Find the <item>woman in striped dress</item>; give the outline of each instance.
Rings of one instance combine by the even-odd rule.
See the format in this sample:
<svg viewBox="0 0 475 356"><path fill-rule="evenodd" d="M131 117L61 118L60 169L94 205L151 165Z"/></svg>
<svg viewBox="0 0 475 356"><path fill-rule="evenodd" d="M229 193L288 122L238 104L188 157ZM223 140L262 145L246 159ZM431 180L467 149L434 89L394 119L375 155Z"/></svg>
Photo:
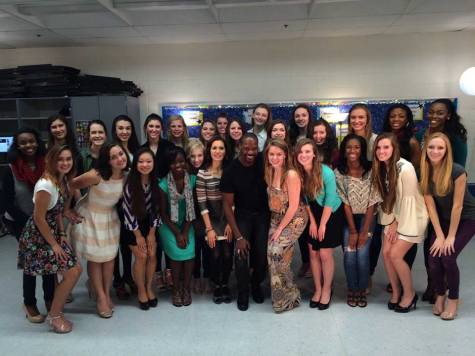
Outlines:
<svg viewBox="0 0 475 356"><path fill-rule="evenodd" d="M111 318L113 307L109 291L112 284L114 261L118 251L120 230L120 221L115 207L121 197L124 183L124 172L128 165L127 155L119 144L107 144L101 148L96 168L74 179L72 185L73 189L89 188L89 192L78 203L76 207L78 214L83 217L82 223L71 226L71 235L77 254L86 258L88 273L92 287L97 298L97 313L104 318ZM90 284L88 280L88 289Z"/></svg>

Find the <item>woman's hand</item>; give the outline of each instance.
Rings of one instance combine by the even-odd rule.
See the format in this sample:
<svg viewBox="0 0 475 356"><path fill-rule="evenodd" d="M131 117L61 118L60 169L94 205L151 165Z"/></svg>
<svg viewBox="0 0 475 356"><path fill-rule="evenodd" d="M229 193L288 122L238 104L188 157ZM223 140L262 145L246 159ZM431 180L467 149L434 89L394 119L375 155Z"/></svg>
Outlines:
<svg viewBox="0 0 475 356"><path fill-rule="evenodd" d="M146 240L147 250L148 256L154 256L156 253L156 248L157 244L155 234L148 234Z"/></svg>
<svg viewBox="0 0 475 356"><path fill-rule="evenodd" d="M56 258L61 261L66 261L67 259L67 255L59 244L58 245L57 243L52 246L52 249L54 253Z"/></svg>
<svg viewBox="0 0 475 356"><path fill-rule="evenodd" d="M278 241L280 236L281 236L282 232L283 231L279 228L277 228L273 233L271 237L270 236L270 241Z"/></svg>
<svg viewBox="0 0 475 356"><path fill-rule="evenodd" d="M187 244L186 240L183 234L181 233L179 233L175 235L177 246L181 249L185 249Z"/></svg>
<svg viewBox="0 0 475 356"><path fill-rule="evenodd" d="M141 252L146 253L147 251L147 244L145 238L141 235L137 237L136 238L136 243L138 248Z"/></svg>
<svg viewBox="0 0 475 356"><path fill-rule="evenodd" d="M64 217L73 225L81 223L83 221L83 217L77 213L74 209L64 209L63 214Z"/></svg>
<svg viewBox="0 0 475 356"><path fill-rule="evenodd" d="M227 224L224 230L224 235L226 238L228 242L232 242L233 236L232 230L229 224Z"/></svg>
<svg viewBox="0 0 475 356"><path fill-rule="evenodd" d="M357 247L357 249L364 247L367 242L369 237L368 232L369 231L362 231L361 230L358 236Z"/></svg>
<svg viewBox="0 0 475 356"><path fill-rule="evenodd" d="M354 232L350 232L349 234L348 251L354 251L356 250L356 246L358 239L358 234L355 230Z"/></svg>
<svg viewBox="0 0 475 356"><path fill-rule="evenodd" d="M316 223L314 222L316 221L311 220L310 223L309 230L309 234L312 239L317 239L318 235L318 228Z"/></svg>
<svg viewBox="0 0 475 356"><path fill-rule="evenodd" d="M388 226L385 227L384 234L390 243L395 243L397 240L397 229L398 225L396 220Z"/></svg>
<svg viewBox="0 0 475 356"><path fill-rule="evenodd" d="M210 248L214 248L216 245L217 236L215 230L213 229L209 229L206 234L207 238L207 242Z"/></svg>
<svg viewBox="0 0 475 356"><path fill-rule="evenodd" d="M326 229L326 225L322 224L320 224L320 226L318 230L318 239L320 242L324 240L325 236Z"/></svg>
<svg viewBox="0 0 475 356"><path fill-rule="evenodd" d="M430 255L434 257L441 257L444 251L445 238L442 236L438 236L432 245L429 250Z"/></svg>
<svg viewBox="0 0 475 356"><path fill-rule="evenodd" d="M455 253L454 242L455 244L455 236L449 234L445 240L443 249L444 253L444 255L449 256L453 253Z"/></svg>

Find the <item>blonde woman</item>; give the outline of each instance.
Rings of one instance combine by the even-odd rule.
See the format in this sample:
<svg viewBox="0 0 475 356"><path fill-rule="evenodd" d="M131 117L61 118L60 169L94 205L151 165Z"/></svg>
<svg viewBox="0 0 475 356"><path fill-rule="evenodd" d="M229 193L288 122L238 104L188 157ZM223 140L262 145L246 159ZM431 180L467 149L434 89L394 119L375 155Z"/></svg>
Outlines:
<svg viewBox="0 0 475 356"><path fill-rule="evenodd" d="M352 106L349 111L348 116L349 133L353 133L366 139L367 143L367 157L368 161L373 161L373 148L375 140L377 136L376 134L372 132L372 125L371 114L367 105L363 103L357 103Z"/></svg>
<svg viewBox="0 0 475 356"><path fill-rule="evenodd" d="M186 150L188 144L189 138L187 127L184 118L180 115L171 115L168 120L168 134L167 136L169 141L173 143L174 145L182 148Z"/></svg>
<svg viewBox="0 0 475 356"><path fill-rule="evenodd" d="M433 314L440 317L444 320L452 320L456 317L459 297L459 285L460 275L457 263L457 257L475 234L475 199L469 192L467 188L467 173L462 166L454 162L450 140L445 134L439 132L428 136L423 151L421 162L421 187L434 231L430 237L429 273L435 287L436 299L433 308ZM447 298L445 281L447 282L448 292Z"/></svg>

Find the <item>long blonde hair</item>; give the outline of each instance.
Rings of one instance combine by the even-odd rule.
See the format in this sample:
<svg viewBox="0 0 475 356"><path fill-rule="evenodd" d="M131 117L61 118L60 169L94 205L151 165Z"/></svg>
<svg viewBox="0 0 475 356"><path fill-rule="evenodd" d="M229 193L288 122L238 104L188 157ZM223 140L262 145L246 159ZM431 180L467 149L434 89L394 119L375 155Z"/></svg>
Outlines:
<svg viewBox="0 0 475 356"><path fill-rule="evenodd" d="M316 145L314 141L307 138L303 138L297 142L294 151L294 166L297 171L302 178L303 182L302 190L305 195L306 196L312 199L318 196L323 187L322 165L318 157L318 150ZM297 159L302 147L306 145L311 145L315 156L312 162L312 169L309 175L302 166Z"/></svg>
<svg viewBox="0 0 475 356"><path fill-rule="evenodd" d="M285 156L285 160L282 169L282 174L280 180L280 187L282 187L284 183L287 176L288 171L293 168L291 160L290 151L288 146L286 142L279 138L275 138L268 141L264 151L264 178L268 187L272 186L273 181L275 172L270 162L269 163L268 153L271 147L276 147L280 149L284 152Z"/></svg>
<svg viewBox="0 0 475 356"><path fill-rule="evenodd" d="M397 139L395 135L391 133L383 133L378 135L375 141L373 151L372 174L372 181L374 187L384 199L381 205L383 212L387 214L391 213L396 201L396 190L398 175L397 163L400 158L399 148ZM385 163L378 160L376 154L378 143L384 139L389 139L393 148L393 152L387 166Z"/></svg>
<svg viewBox="0 0 475 356"><path fill-rule="evenodd" d="M168 120L167 127L168 127L167 134L168 140L175 144L179 143L181 144L183 149L186 150L189 140L189 136L187 127L184 118L180 115L171 115ZM174 137L171 134L171 123L174 121L180 121L182 124L184 129L182 139L181 137L181 142L176 142Z"/></svg>
<svg viewBox="0 0 475 356"><path fill-rule="evenodd" d="M437 132L430 135L426 140L422 151L420 167L420 172L421 176L420 183L422 194L429 195L435 194L438 196L445 196L452 191L453 187L452 171L453 165L452 147L449 139L443 132ZM446 147L446 151L439 168L439 173L434 184L434 191L431 191L430 187L430 183L434 174L434 168L427 155L427 148L431 140L436 139L437 138L442 139L445 143Z"/></svg>

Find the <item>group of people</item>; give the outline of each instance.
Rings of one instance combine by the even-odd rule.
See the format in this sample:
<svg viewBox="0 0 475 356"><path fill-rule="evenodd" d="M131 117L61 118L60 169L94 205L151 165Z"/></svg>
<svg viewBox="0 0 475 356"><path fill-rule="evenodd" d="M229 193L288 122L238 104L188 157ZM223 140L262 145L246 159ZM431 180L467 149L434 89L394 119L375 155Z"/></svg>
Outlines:
<svg viewBox="0 0 475 356"><path fill-rule="evenodd" d="M273 310L278 313L293 309L301 303L301 297L290 267L297 242L303 259L300 275L312 275L315 289L309 303L310 308L328 309L331 303L335 265L333 255L335 248L342 248L347 285L347 304L351 307L366 307L368 291L381 248L391 296L387 308L403 314L416 308L418 297L412 284L411 271L419 243L423 242L428 284L423 300L434 302L432 313L447 321L456 318L460 284L457 257L475 233L475 198L468 192L465 162L467 153L466 132L452 102L446 98L432 102L427 115L429 127L416 133L412 113L406 105L397 103L388 108L382 134L372 132L371 113L366 104L355 104L348 113L349 133L339 145L330 125L323 119L313 120L311 108L304 104L295 106L289 121L273 120L270 107L265 104L257 104L252 113L252 127L247 131L240 119L230 119L223 113L214 120L204 120L199 138L189 138L185 120L179 115L168 118L167 139L163 138L164 124L160 115L150 114L143 125L146 142L140 146L132 119L119 115L113 122L110 143L104 122L94 119L88 126L89 147L79 152L69 121L59 115L49 118L47 151L35 130L23 128L16 133L8 154L9 166L3 177L3 192L7 223L19 242L18 267L23 270L23 309L28 320L35 323L47 322L56 333L71 332L73 324L64 317L63 308L81 274L80 257L87 261L87 286L90 297L96 300L97 314L105 319L113 316L114 306L110 293L112 286L121 300L136 292L140 309L145 310L158 306L154 287L171 286L172 304L178 308L192 304L192 294L208 289L212 280L214 303L229 303L233 300L228 281L233 268L237 279L237 307L243 311L248 309L250 296L257 304L265 301L262 284L269 272ZM42 275L47 318L39 312L35 295L36 275Z"/></svg>

